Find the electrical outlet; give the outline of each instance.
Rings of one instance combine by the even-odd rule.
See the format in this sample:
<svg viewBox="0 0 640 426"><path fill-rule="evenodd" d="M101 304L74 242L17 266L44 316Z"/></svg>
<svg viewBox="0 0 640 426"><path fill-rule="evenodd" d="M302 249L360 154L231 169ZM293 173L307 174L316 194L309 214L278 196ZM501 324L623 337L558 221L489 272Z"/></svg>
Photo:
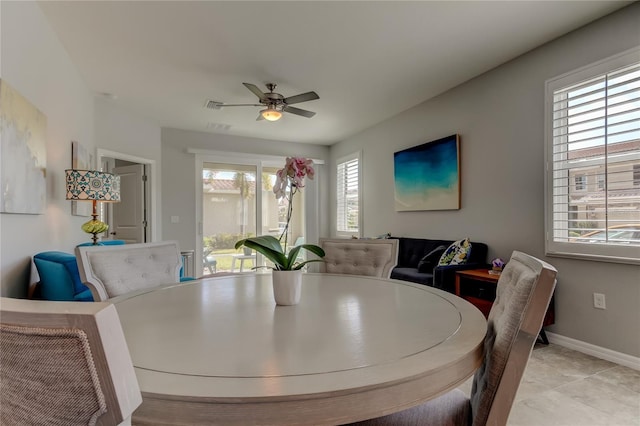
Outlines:
<svg viewBox="0 0 640 426"><path fill-rule="evenodd" d="M593 302L594 308L601 309L606 309L606 306L605 295L600 293L593 293Z"/></svg>

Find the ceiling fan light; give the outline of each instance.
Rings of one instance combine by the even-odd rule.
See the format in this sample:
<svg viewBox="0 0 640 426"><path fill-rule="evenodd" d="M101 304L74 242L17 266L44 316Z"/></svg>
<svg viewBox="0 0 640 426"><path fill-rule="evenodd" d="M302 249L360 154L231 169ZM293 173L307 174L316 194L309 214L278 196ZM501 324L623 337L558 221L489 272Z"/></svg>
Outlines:
<svg viewBox="0 0 640 426"><path fill-rule="evenodd" d="M281 112L274 109L268 108L266 109L261 111L261 114L263 118L269 121L275 121L279 120L282 116Z"/></svg>

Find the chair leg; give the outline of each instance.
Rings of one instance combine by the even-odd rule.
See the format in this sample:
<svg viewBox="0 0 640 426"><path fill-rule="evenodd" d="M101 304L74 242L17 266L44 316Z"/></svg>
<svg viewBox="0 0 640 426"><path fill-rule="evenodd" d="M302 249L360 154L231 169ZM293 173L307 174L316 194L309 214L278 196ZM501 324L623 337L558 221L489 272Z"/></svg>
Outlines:
<svg viewBox="0 0 640 426"><path fill-rule="evenodd" d="M548 345L549 343L547 336L545 332L544 328L541 328L540 332L537 338L537 341L545 345Z"/></svg>
<svg viewBox="0 0 640 426"><path fill-rule="evenodd" d="M213 259L215 260L210 261L205 258L204 257L203 262L204 266L209 272L211 274L217 273L217 260Z"/></svg>

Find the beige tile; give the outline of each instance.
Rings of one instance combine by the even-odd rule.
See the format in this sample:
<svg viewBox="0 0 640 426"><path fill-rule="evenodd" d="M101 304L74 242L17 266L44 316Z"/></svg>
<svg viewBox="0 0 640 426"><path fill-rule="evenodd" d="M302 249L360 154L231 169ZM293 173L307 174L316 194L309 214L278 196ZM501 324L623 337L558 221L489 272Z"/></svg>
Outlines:
<svg viewBox="0 0 640 426"><path fill-rule="evenodd" d="M529 361L525 371L525 375L529 381L536 382L540 384L548 389L552 389L557 387L574 381L583 379L589 375L574 367L567 367L567 362L558 363L556 358L552 363L532 357Z"/></svg>
<svg viewBox="0 0 640 426"><path fill-rule="evenodd" d="M613 384L623 389L640 394L640 371L622 366L618 366L598 373L594 376L605 382Z"/></svg>
<svg viewBox="0 0 640 426"><path fill-rule="evenodd" d="M617 366L616 364L588 355L559 346L555 345L549 345L545 347L537 347L532 353L525 372L525 376L531 381L536 382L543 386L547 386L552 389L587 377L597 373Z"/></svg>
<svg viewBox="0 0 640 426"><path fill-rule="evenodd" d="M512 426L625 426L637 426L632 420L624 416L613 416L581 403L560 392L551 390L545 392L538 397L522 400L513 406L507 425Z"/></svg>
<svg viewBox="0 0 640 426"><path fill-rule="evenodd" d="M515 400L516 402L522 400L536 397L540 395L551 388L548 385L535 380L525 373L522 379L517 392Z"/></svg>
<svg viewBox="0 0 640 426"><path fill-rule="evenodd" d="M585 377L610 368L617 366L617 364L566 348L556 345L548 345L547 347L534 350L531 356L531 361L540 361L547 365L567 372L571 375L579 375Z"/></svg>
<svg viewBox="0 0 640 426"><path fill-rule="evenodd" d="M507 426L640 426L640 371L635 370L552 344L547 346L537 344L530 358L518 390ZM471 378L459 388L469 396L472 384Z"/></svg>
<svg viewBox="0 0 640 426"><path fill-rule="evenodd" d="M640 394L636 392L625 390L617 384L603 380L599 375L595 375L582 380L571 383L560 387L555 390L587 406L597 409L608 415L629 419L637 419L640 424Z"/></svg>

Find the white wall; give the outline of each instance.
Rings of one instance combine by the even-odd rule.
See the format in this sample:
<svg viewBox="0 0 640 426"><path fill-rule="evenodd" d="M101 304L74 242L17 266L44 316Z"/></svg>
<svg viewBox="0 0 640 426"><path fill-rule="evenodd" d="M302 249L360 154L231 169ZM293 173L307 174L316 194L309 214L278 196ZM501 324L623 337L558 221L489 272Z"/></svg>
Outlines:
<svg viewBox="0 0 640 426"><path fill-rule="evenodd" d="M164 239L179 241L182 250L194 249L198 237L196 233L196 190L201 191L201 182L196 187L195 155L187 153L187 148L233 153L242 153L272 156L303 156L323 160L328 158L329 148L325 146L293 143L190 131L162 128L162 162L163 174L162 178L163 196L162 205L163 215L162 226ZM320 188L321 205L326 206L329 192L327 174L321 175L317 183ZM170 223L170 216L179 216L179 223ZM322 221L320 232L327 232L326 221ZM326 218L326 214L320 217Z"/></svg>
<svg viewBox="0 0 640 426"><path fill-rule="evenodd" d="M389 232L393 235L455 239L469 236L471 240L486 242L490 249L489 256L507 258L513 250L521 250L546 260L558 268L559 276L555 299L556 325L549 329L559 334L633 356L640 356L640 266L544 257L544 82L548 79L628 49L640 44L640 4L636 3L616 13L556 40L340 143L331 147L333 177L337 158L358 150L363 152L364 236L372 236ZM461 134L462 209L457 211L423 212L394 212L393 152L455 133ZM595 310L592 306L592 292L605 293L607 300L607 310ZM335 206L332 204L332 232L335 232Z"/></svg>
<svg viewBox="0 0 640 426"><path fill-rule="evenodd" d="M116 104L95 98L87 87L49 25L36 2L1 2L0 4L0 18L1 52L0 77L25 97L47 117L47 205L45 215L0 214L0 295L12 297L26 297L28 284L36 277L31 274L31 257L38 252L53 250L72 253L77 244L88 241L88 235L81 230L81 224L87 221L87 217L71 216L71 203L65 200L65 181L64 170L71 167L71 141L78 141L94 154L97 147L154 160L157 165L159 183L161 156L159 127L153 122L118 109ZM158 197L155 210L160 211L160 198Z"/></svg>
<svg viewBox="0 0 640 426"><path fill-rule="evenodd" d="M95 146L93 129L94 121L94 109L93 96L88 90L35 2L1 2L1 56L0 77L25 97L47 117L46 139L47 143L47 205L45 215L0 214L1 249L0 254L0 292L3 296L24 297L29 283L31 256L41 251L52 250L72 251L75 245L87 240L87 235L79 228L88 218L71 216L71 203L65 200L65 181L64 170L71 167L71 141L78 141L91 151Z"/></svg>
<svg viewBox="0 0 640 426"><path fill-rule="evenodd" d="M115 101L98 97L95 102L95 129L96 145L98 149L103 149L121 154L128 158L133 157L140 159L148 160L152 163L150 175L151 183L151 210L148 215L151 220L151 241L157 241L162 240L162 200L161 133L160 127L155 121L137 116L119 107Z"/></svg>

